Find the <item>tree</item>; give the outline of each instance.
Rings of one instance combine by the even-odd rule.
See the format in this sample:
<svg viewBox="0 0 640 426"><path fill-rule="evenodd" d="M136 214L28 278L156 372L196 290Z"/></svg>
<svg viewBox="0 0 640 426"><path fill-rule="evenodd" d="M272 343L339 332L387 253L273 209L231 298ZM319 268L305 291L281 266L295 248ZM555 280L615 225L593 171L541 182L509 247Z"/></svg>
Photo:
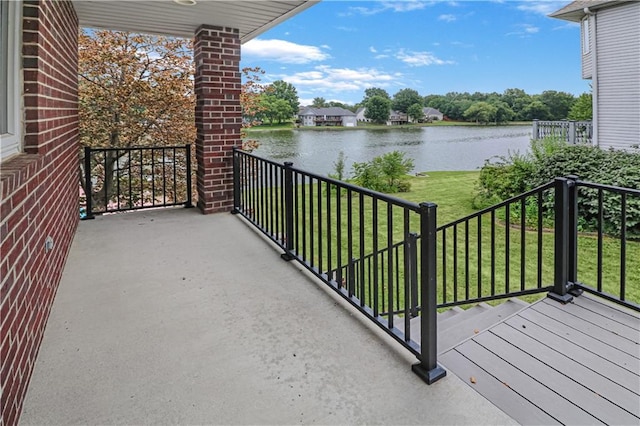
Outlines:
<svg viewBox="0 0 640 426"><path fill-rule="evenodd" d="M489 103L496 108L495 116L495 120L494 120L496 124L505 123L514 119L515 114L508 104L502 101L498 100L494 100L489 102Z"/></svg>
<svg viewBox="0 0 640 426"><path fill-rule="evenodd" d="M299 100L296 88L293 85L282 80L277 80L270 85L268 89L272 95L279 99L285 100L291 107L292 114L299 112Z"/></svg>
<svg viewBox="0 0 640 426"><path fill-rule="evenodd" d="M495 120L497 109L496 107L486 102L482 101L473 104L464 112L464 116L466 119L474 121L480 123L486 124Z"/></svg>
<svg viewBox="0 0 640 426"><path fill-rule="evenodd" d="M406 113L407 113L410 106L417 103L420 104L422 103L422 98L417 91L411 89L405 88L407 89L402 89L395 94L393 98L392 109Z"/></svg>
<svg viewBox="0 0 640 426"><path fill-rule="evenodd" d="M571 94L564 92L558 92L553 90L543 91L539 98L539 100L546 105L550 113L550 119L555 120L563 120L568 118L569 111L575 102L575 97Z"/></svg>
<svg viewBox="0 0 640 426"><path fill-rule="evenodd" d="M142 146L182 145L195 139L195 133L192 47L190 40L135 34L125 32L97 30L92 32L84 31L79 35L79 68L78 97L80 142L82 146L102 147L107 148ZM100 166L104 179L103 184L94 186L99 189L93 205L100 206L114 194L110 191L105 195L106 188L116 189L114 184L116 164L121 166L126 157L109 151ZM80 172L81 183L86 191L86 185Z"/></svg>
<svg viewBox="0 0 640 426"><path fill-rule="evenodd" d="M539 100L536 99L523 108L521 115L525 120L531 120L535 119L546 120L550 119L551 115L549 110L547 106Z"/></svg>
<svg viewBox="0 0 640 426"><path fill-rule="evenodd" d="M423 107L421 103L415 103L408 108L407 113L409 117L412 121L417 122L422 121L424 118L424 114Z"/></svg>
<svg viewBox="0 0 640 426"><path fill-rule="evenodd" d="M367 100L367 101L364 105L366 109L365 113L365 117L378 124L384 124L388 120L390 115L391 101L390 99L379 96L374 96Z"/></svg>
<svg viewBox="0 0 640 426"><path fill-rule="evenodd" d="M592 93L584 93L579 96L569 112L568 118L571 120L576 120L580 121L587 120L592 120L593 114L592 110L593 106Z"/></svg>
<svg viewBox="0 0 640 426"><path fill-rule="evenodd" d="M323 108L327 106L327 104L326 100L322 97L317 97L313 99L311 106L317 108Z"/></svg>
<svg viewBox="0 0 640 426"><path fill-rule="evenodd" d="M261 97L265 90L265 86L260 83L261 76L266 72L258 67L244 67L242 71L244 81L241 88L240 101L243 113L243 129L241 133L242 143L242 149L246 151L252 151L258 147L258 141L254 139L248 139L245 129L254 126L264 110L264 108L261 102Z"/></svg>
<svg viewBox="0 0 640 426"><path fill-rule="evenodd" d="M373 88L369 88L365 89L365 96L362 102L361 103L365 105L367 101L375 96L377 96L391 100L389 99L391 99L390 95L386 92L386 90L380 88L372 87Z"/></svg>
<svg viewBox="0 0 640 426"><path fill-rule="evenodd" d="M502 95L502 101L508 104L514 113L514 120L524 120L527 118L523 116L523 110L532 102L532 98L522 89L513 88L511 89L506 89Z"/></svg>
<svg viewBox="0 0 640 426"><path fill-rule="evenodd" d="M261 101L262 113L272 124L276 122L280 124L285 121L291 118L294 113L289 103L285 100L277 97L270 92L266 92L262 94Z"/></svg>

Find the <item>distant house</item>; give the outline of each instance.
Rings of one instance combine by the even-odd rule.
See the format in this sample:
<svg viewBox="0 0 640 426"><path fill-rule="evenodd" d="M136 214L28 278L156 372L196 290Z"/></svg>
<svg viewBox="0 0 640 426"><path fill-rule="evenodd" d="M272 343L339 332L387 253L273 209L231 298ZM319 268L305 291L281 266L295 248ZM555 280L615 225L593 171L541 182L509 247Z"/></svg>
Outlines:
<svg viewBox="0 0 640 426"><path fill-rule="evenodd" d="M426 108L423 108L424 119L427 121L434 121L443 120L444 116L443 113L438 110L434 108L428 107L424 107Z"/></svg>
<svg viewBox="0 0 640 426"><path fill-rule="evenodd" d="M371 122L371 120L365 117L366 108L365 107L361 107L356 110L356 120L359 122Z"/></svg>
<svg viewBox="0 0 640 426"><path fill-rule="evenodd" d="M353 127L357 126L356 113L353 112L340 107L319 108L309 107L303 107L298 114L298 118L302 126L336 126Z"/></svg>
<svg viewBox="0 0 640 426"><path fill-rule="evenodd" d="M390 114L389 118L386 124L389 125L402 125L407 124L409 123L408 116L406 113L399 111L392 110Z"/></svg>
<svg viewBox="0 0 640 426"><path fill-rule="evenodd" d="M636 1L574 1L549 16L581 24L582 78L591 80L593 96L593 143L604 148L628 148L640 144L640 2Z"/></svg>

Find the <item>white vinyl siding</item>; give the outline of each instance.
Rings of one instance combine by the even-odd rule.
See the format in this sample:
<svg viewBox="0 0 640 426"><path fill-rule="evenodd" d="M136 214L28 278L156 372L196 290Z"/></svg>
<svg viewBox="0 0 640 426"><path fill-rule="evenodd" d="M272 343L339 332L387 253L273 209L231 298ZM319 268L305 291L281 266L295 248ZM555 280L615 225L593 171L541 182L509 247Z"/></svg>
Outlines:
<svg viewBox="0 0 640 426"><path fill-rule="evenodd" d="M22 85L21 72L21 42L22 2L12 1L1 0L0 5L0 128L0 161L20 152L22 143L22 108L21 89Z"/></svg>
<svg viewBox="0 0 640 426"><path fill-rule="evenodd" d="M640 2L633 2L597 11L597 32L596 36L598 84L598 144L604 148L627 148L640 144L640 30Z"/></svg>
<svg viewBox="0 0 640 426"><path fill-rule="evenodd" d="M592 28L594 28L593 23L593 17L586 16L581 23L581 35L582 57L582 79L591 79L593 72L592 68L593 64L593 60L592 59L593 55L591 50L593 45L593 32Z"/></svg>

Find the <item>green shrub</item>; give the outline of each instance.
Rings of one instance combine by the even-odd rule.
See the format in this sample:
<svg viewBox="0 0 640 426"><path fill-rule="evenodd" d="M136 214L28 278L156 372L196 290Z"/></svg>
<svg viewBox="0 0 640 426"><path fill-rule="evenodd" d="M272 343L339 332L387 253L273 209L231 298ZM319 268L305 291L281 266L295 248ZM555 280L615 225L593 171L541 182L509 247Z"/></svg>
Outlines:
<svg viewBox="0 0 640 426"><path fill-rule="evenodd" d="M392 151L392 152L376 157L368 163L353 163L353 180L357 185L377 191L389 193L402 192L408 192L410 189L410 183L406 180L406 176L414 167L413 160L405 158L405 153L398 151Z"/></svg>
<svg viewBox="0 0 640 426"><path fill-rule="evenodd" d="M477 194L473 207L482 208L520 194L537 186L542 185L558 177L576 175L580 180L609 185L635 189L640 189L640 152L605 150L589 145L569 145L553 139L540 140L531 143L531 153L527 155L515 154L500 158L496 161L486 161L481 170ZM579 224L579 231L593 232L597 229L598 207L598 190L581 187L578 198ZM620 235L622 220L622 196L608 191L603 191L603 228L605 233L612 235ZM640 196L627 196L626 218L627 234L630 238L640 238ZM553 199L549 197L544 201L545 223L549 222L553 214ZM537 213L532 208L527 207L527 216ZM513 212L514 219L521 213Z"/></svg>

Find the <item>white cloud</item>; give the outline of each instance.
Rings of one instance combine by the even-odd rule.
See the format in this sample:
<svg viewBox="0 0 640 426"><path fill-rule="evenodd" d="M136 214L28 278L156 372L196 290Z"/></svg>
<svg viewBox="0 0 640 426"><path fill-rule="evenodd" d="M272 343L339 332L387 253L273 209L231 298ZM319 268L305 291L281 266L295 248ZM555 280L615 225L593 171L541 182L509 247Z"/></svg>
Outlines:
<svg viewBox="0 0 640 426"><path fill-rule="evenodd" d="M452 22L457 20L456 16L451 14L443 14L438 17L438 20L448 22Z"/></svg>
<svg viewBox="0 0 640 426"><path fill-rule="evenodd" d="M374 55L374 59L384 59L390 57L390 55L386 54L380 54L375 56Z"/></svg>
<svg viewBox="0 0 640 426"><path fill-rule="evenodd" d="M399 60L407 64L412 67L428 66L433 65L444 65L453 64L456 62L441 59L436 57L433 53L424 51L420 52L409 51L402 49L394 56Z"/></svg>
<svg viewBox="0 0 640 426"><path fill-rule="evenodd" d="M375 7L354 6L349 8L350 12L342 15L342 16L351 15L355 13L363 15L372 15L387 11L398 12L409 12L423 9L436 3L436 1L408 0L402 1L383 1L377 2Z"/></svg>
<svg viewBox="0 0 640 426"><path fill-rule="evenodd" d="M356 69L348 68L335 68L325 65L320 65L315 67L312 71L301 72L288 75L283 75L273 76L277 79L281 79L295 86L300 94L318 94L318 96L326 97L331 92L360 91L370 87L385 87L390 85L403 78L402 73L386 73L373 68L360 68Z"/></svg>
<svg viewBox="0 0 640 426"><path fill-rule="evenodd" d="M357 29L352 27L339 26L335 28L338 30L348 32L357 32Z"/></svg>
<svg viewBox="0 0 640 426"><path fill-rule="evenodd" d="M372 46L370 46L369 49L370 52L373 53L377 53L377 50Z"/></svg>
<svg viewBox="0 0 640 426"><path fill-rule="evenodd" d="M567 1L561 0L562 1L536 0L526 0L521 4L517 6L518 11L519 10L538 14L547 15L561 8L567 4Z"/></svg>
<svg viewBox="0 0 640 426"><path fill-rule="evenodd" d="M519 28L519 30L507 33L506 35L509 36L520 36L521 38L525 38L529 37L533 34L539 33L540 29L540 28L532 25L530 24L519 24L515 26Z"/></svg>
<svg viewBox="0 0 640 426"><path fill-rule="evenodd" d="M322 51L320 47L314 46L297 44L283 40L273 39L268 40L260 39L254 39L243 45L242 53L244 57L248 57L263 60L294 64L304 64L316 61L322 61L330 58L330 55Z"/></svg>

